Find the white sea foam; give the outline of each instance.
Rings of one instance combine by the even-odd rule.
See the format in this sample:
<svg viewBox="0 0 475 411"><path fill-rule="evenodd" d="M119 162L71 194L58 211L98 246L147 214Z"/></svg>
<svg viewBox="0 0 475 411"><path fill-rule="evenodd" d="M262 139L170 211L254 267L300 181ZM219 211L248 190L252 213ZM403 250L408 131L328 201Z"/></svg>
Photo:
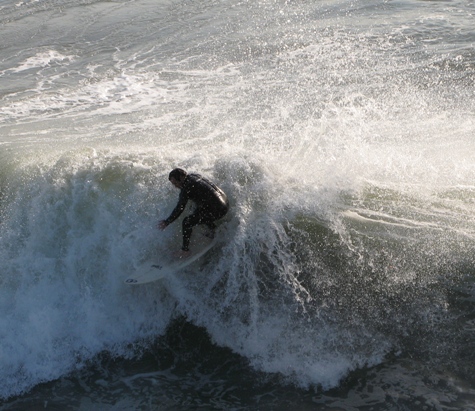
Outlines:
<svg viewBox="0 0 475 411"><path fill-rule="evenodd" d="M48 50L46 51L40 52L33 56L28 58L24 61L20 63L18 67L11 69L11 72L16 73L31 69L41 68L49 66L55 63L68 63L74 60L74 56L66 56L54 50Z"/></svg>
<svg viewBox="0 0 475 411"><path fill-rule="evenodd" d="M60 17L45 4L52 19L47 29L63 34L25 52L27 43L15 44L2 61L2 75L10 76L8 84L2 80L0 193L1 197L0 254L1 267L0 314L0 396L7 397L67 374L105 351L114 356L131 356L163 333L175 315L186 315L189 321L206 329L213 341L245 357L256 370L280 375L300 387L333 387L352 370L376 364L419 326L426 332L447 312L447 302L436 286L439 262L473 249L473 182L475 178L473 159L473 87L472 52L464 48L442 57L431 43L419 43L419 18L402 6L391 25L376 23L373 13L353 24L351 14L365 12L344 2L323 2L317 5L240 2L231 7L211 2L181 5L142 1L131 3L94 3L68 7ZM163 238L153 225L172 210L178 193L167 182L167 173L176 165L211 176L229 195L232 207L223 225L222 243L192 270L147 287L127 289L122 281ZM66 32L61 27L78 15L82 18ZM376 14L398 5L386 4L372 8ZM42 28L44 16L27 20Z"/></svg>

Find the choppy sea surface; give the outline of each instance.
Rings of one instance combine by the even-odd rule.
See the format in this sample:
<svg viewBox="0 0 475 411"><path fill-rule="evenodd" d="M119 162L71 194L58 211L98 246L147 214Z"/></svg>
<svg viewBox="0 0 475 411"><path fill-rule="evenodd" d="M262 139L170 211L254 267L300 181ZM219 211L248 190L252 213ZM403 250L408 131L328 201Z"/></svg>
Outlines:
<svg viewBox="0 0 475 411"><path fill-rule="evenodd" d="M0 0L0 391L0 410L377 410L475 410L475 30L475 1L206 0L196 1ZM155 224L173 210L178 192L168 183L168 171L177 166L209 176L227 192L232 208L219 227L219 243L203 258L176 275L144 286L129 287L122 281L179 229L180 223L161 233Z"/></svg>

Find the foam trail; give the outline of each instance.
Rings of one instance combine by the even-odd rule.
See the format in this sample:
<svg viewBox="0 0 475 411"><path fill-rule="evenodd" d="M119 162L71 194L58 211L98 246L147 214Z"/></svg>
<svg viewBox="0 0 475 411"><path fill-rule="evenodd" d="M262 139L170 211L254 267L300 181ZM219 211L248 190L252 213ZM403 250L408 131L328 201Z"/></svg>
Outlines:
<svg viewBox="0 0 475 411"><path fill-rule="evenodd" d="M0 197L0 312L2 397L13 396L97 361L102 354L137 360L142 352L154 352L154 343L179 316L202 328L212 341L238 354L254 371L277 375L286 382L300 387L334 388L350 373L401 355L420 359L421 363L441 364L457 371L465 365L457 343L474 340L468 324L460 324L473 313L458 296L460 290L472 297L474 236L473 79L471 8L458 2L349 3L340 1L305 4L273 2L193 3L142 1L132 3L51 1L1 4L4 49L0 72L9 76L0 85ZM230 197L232 209L223 223L222 242L194 267L166 281L131 290L122 281L142 260L154 254L156 244L172 232L158 233L153 225L173 208L177 194L165 178L175 165L203 173L219 183Z"/></svg>

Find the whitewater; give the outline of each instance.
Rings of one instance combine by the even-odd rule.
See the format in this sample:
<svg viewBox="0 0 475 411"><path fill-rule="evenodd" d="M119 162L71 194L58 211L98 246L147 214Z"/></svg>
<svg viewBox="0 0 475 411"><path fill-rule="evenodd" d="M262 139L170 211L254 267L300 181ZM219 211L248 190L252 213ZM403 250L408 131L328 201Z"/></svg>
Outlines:
<svg viewBox="0 0 475 411"><path fill-rule="evenodd" d="M173 409L296 410L475 410L474 350L475 346L475 151L474 128L475 100L474 1L210 0L195 2L176 0L0 0L0 380L0 410L68 409L73 410ZM181 230L179 221L163 233L155 227L175 206L179 193L168 181L168 173L177 166L210 177L227 193L232 209L220 223L218 244L204 257L176 275L141 287L126 286L123 280Z"/></svg>

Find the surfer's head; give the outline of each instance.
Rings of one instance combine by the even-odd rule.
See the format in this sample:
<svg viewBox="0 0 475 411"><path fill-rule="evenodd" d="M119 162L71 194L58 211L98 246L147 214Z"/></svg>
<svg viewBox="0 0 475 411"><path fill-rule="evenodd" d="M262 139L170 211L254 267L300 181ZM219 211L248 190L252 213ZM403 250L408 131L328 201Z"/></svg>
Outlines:
<svg viewBox="0 0 475 411"><path fill-rule="evenodd" d="M169 180L174 186L178 188L182 188L183 184L184 181L187 175L187 173L184 169L178 168L174 168L169 174Z"/></svg>
<svg viewBox="0 0 475 411"><path fill-rule="evenodd" d="M181 168L174 168L169 174L169 180L171 180L173 178L177 180L181 180L181 179L186 177L187 173L186 170L185 170Z"/></svg>

